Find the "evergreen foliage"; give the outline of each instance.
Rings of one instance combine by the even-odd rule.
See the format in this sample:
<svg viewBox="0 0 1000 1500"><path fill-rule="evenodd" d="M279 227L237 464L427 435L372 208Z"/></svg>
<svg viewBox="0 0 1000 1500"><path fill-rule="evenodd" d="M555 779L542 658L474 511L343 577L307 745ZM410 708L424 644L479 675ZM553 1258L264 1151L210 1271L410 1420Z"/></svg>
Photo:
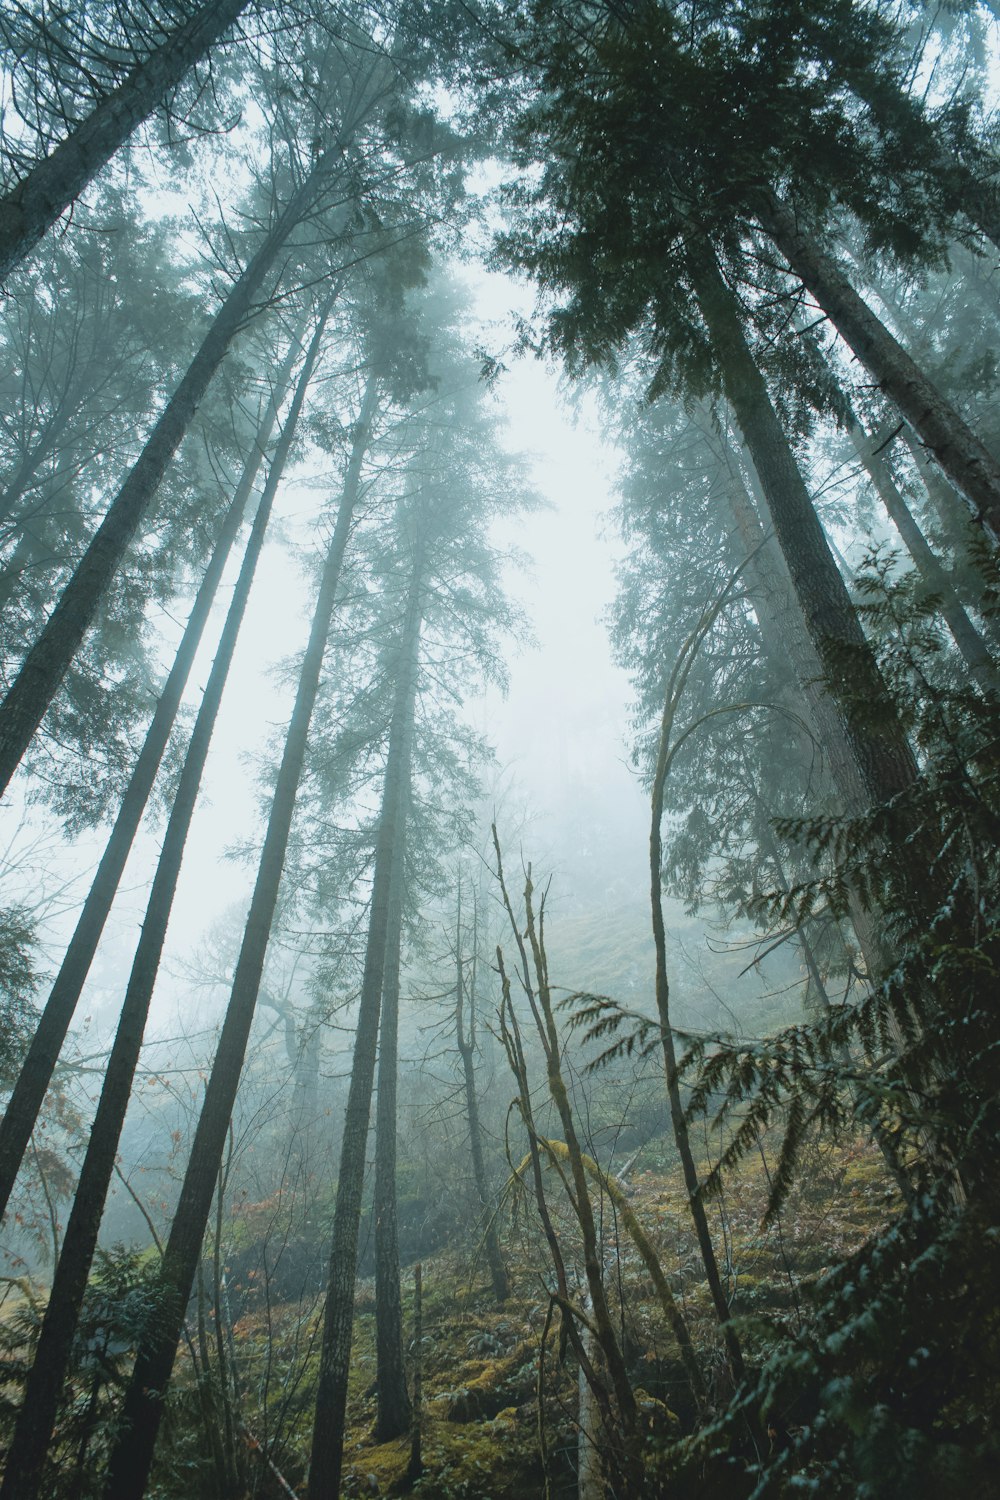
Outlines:
<svg viewBox="0 0 1000 1500"><path fill-rule="evenodd" d="M5 1221L0 1370L4 1500L385 1493L737 1500L997 1494L1000 894L1000 504L995 67L1000 6L961 0L388 0L380 5L23 0L0 13L0 735L12 796L78 866L103 822L114 828L64 957L57 896L9 872L0 895L0 1063ZM514 596L537 499L499 418L504 381L527 352L555 361L616 445L617 596L604 623L633 690L630 753L653 820L639 835L578 795L591 718L560 725L551 773L581 872L571 911L532 879L528 831L501 845L506 790L487 724L530 626ZM303 595L311 615L306 643L242 707L259 797L234 850L257 871L250 904L175 976L160 964L175 890L190 873L212 730L250 645L241 623L267 616L288 653ZM496 349L463 282L473 257L536 290L510 350ZM151 892L113 1050L105 1055L112 996L147 884ZM144 1037L147 1014L172 981L192 1034ZM229 612L211 665L196 656L217 589ZM231 594L225 559L249 522L248 562ZM154 856L139 827L148 807L166 830Z"/></svg>

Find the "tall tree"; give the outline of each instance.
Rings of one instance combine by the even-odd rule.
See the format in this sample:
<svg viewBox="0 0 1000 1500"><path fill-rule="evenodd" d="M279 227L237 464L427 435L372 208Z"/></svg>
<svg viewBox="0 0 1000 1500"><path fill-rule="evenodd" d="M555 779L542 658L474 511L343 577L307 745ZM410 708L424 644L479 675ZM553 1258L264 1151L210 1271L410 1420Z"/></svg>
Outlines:
<svg viewBox="0 0 1000 1500"><path fill-rule="evenodd" d="M0 1217L5 1211L20 1165L95 954L172 731L227 560L239 530L300 347L297 338L291 344L223 524L145 738L107 844L0 1125ZM276 484L282 467L275 460L268 479Z"/></svg>
<svg viewBox="0 0 1000 1500"><path fill-rule="evenodd" d="M28 255L49 228L73 202L91 180L200 58L204 57L247 7L247 0L210 0L189 10L156 49L138 63L121 82L96 104L89 116L75 125L54 150L32 167L0 201L0 279Z"/></svg>
<svg viewBox="0 0 1000 1500"><path fill-rule="evenodd" d="M830 254L803 227L793 207L773 193L760 194L757 219L791 267L853 351L917 433L947 475L965 497L974 518L988 530L995 542L1000 542L1000 463L862 298Z"/></svg>
<svg viewBox="0 0 1000 1500"><path fill-rule="evenodd" d="M385 952L379 1025L376 1124L376 1151L373 1208L375 1224L376 1331L377 1406L375 1439L386 1442L409 1431L413 1412L406 1383L397 1209L397 1105L400 981L408 805L412 794L409 775L405 775L386 925Z"/></svg>
<svg viewBox="0 0 1000 1500"><path fill-rule="evenodd" d="M101 1218L114 1167L184 851L214 729L278 487L321 347L333 298L329 298L319 316L261 498L171 810L110 1058L24 1399L4 1473L0 1495L20 1495L32 1500L39 1492L58 1403L96 1247Z"/></svg>
<svg viewBox="0 0 1000 1500"><path fill-rule="evenodd" d="M425 575L425 544L418 531L414 539L410 581L400 633L391 725L376 843L367 942L336 1193L309 1471L309 1489L320 1500L338 1500L340 1486L362 1192L394 884L401 888L406 801L412 745ZM402 1376L394 1346L383 1359L395 1381L392 1393L399 1401L398 1382ZM389 1128L395 1131L395 1111Z"/></svg>
<svg viewBox="0 0 1000 1500"><path fill-rule="evenodd" d="M139 1352L125 1398L122 1434L111 1457L105 1493L109 1500L140 1500L145 1490L169 1379L200 1254L253 1018L287 850L288 839L343 561L360 492L363 462L378 401L377 376L371 375L356 425L345 485L323 569L310 632L276 783L255 885L228 1006L180 1194L164 1252L161 1279L167 1301L162 1326Z"/></svg>
<svg viewBox="0 0 1000 1500"><path fill-rule="evenodd" d="M337 169L320 160L309 177L295 189L226 298L185 375L159 419L141 455L109 509L35 645L30 650L0 709L0 790L5 789L59 685L94 616L102 596L150 506L172 456L182 440L213 375L225 357L231 342L252 312L255 300L293 230L309 215Z"/></svg>

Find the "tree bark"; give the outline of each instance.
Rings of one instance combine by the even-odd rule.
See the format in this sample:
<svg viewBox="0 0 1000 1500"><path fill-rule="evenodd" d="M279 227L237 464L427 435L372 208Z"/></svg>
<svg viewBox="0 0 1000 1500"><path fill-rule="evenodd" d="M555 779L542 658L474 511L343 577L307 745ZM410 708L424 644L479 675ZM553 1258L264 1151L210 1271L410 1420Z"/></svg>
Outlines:
<svg viewBox="0 0 1000 1500"><path fill-rule="evenodd" d="M475 1075L476 1017L475 977L477 965L478 924L474 916L473 929L472 981L469 988L469 1021L466 1029L464 1018L466 988L462 956L461 887L459 882L456 930L456 1042L462 1062L467 1116L474 1180L482 1218L484 1222L484 1242L494 1295L501 1305L509 1295L509 1284L496 1229L493 1204L489 1193L484 1161L482 1133Z"/></svg>
<svg viewBox="0 0 1000 1500"><path fill-rule="evenodd" d="M329 310L329 302L319 319L276 450L199 711L166 830L98 1107L92 1127L40 1336L0 1488L0 1500L36 1500L96 1246L102 1215L127 1109L185 847L218 714L279 483L318 356Z"/></svg>
<svg viewBox="0 0 1000 1500"><path fill-rule="evenodd" d="M412 1413L405 1372L397 1203L397 1132L398 1033L402 928L405 883L406 821L410 798L409 769L407 765L389 903L378 1051L374 1201L375 1291L377 1402L374 1436L376 1443L387 1442L410 1430Z"/></svg>
<svg viewBox="0 0 1000 1500"><path fill-rule="evenodd" d="M892 700L868 644L760 372L748 348L734 297L724 282L710 245L704 240L688 258L689 274L719 362L725 393L734 412L766 497L774 530L829 691L833 697L869 804L885 804L910 788L916 777L916 766Z"/></svg>
<svg viewBox="0 0 1000 1500"><path fill-rule="evenodd" d="M169 463L185 435L212 378L225 357L233 337L253 314L253 301L289 235L314 201L324 174L319 165L293 195L224 302L187 371L156 424L140 456L104 518L33 648L29 651L0 709L0 795L6 788L45 713L93 619L102 598L150 506Z"/></svg>
<svg viewBox="0 0 1000 1500"><path fill-rule="evenodd" d="M150 55L134 67L120 85L99 102L88 117L74 127L69 136L41 161L0 201L0 281L26 257L50 227L122 145L194 65L205 56L246 7L247 0L207 0Z"/></svg>
<svg viewBox="0 0 1000 1500"><path fill-rule="evenodd" d="M753 557L749 568L765 605L753 603L764 647L771 661L790 668L801 694L804 722L824 760L820 767L822 782L830 781L841 811L852 817L862 816L870 804L867 789L844 726L842 714L824 684L822 663L811 641L805 616L783 554L765 536L761 521L737 475L726 491L729 508L747 556ZM851 920L870 980L874 981L891 967L891 956L873 916L854 894L850 897ZM766 511L767 499L761 491L759 501ZM750 474L760 484L750 459Z"/></svg>
<svg viewBox="0 0 1000 1500"><path fill-rule="evenodd" d="M376 404L377 385L371 376L355 434L343 495L325 563L275 789L244 937L234 976L231 995L161 1268L164 1308L157 1332L140 1352L125 1397L121 1434L111 1455L104 1500L140 1500L145 1491L168 1384L212 1202L255 1009L287 848L288 840L341 570L360 487L361 467Z"/></svg>
<svg viewBox="0 0 1000 1500"><path fill-rule="evenodd" d="M685 1183L689 1205L706 1279L727 1353L733 1382L739 1384L744 1379L745 1367L740 1340L732 1321L706 1214L680 1090L670 1008L670 994L662 897L662 818L671 740L673 701L668 697L661 724L657 763L653 780L649 855L651 909L655 951L655 995L672 1125Z"/></svg>
<svg viewBox="0 0 1000 1500"><path fill-rule="evenodd" d="M848 427L851 441L876 491L928 590L938 598L940 612L973 679L984 693L995 694L1000 684L996 664L984 640L967 614L940 561L928 543L907 504L878 448L878 442L866 434L855 418Z"/></svg>
<svg viewBox="0 0 1000 1500"><path fill-rule="evenodd" d="M214 548L103 855L0 1126L0 1217L5 1211L12 1188L108 916L173 726L231 548L240 528L301 344L295 337L277 378L277 383Z"/></svg>
<svg viewBox="0 0 1000 1500"><path fill-rule="evenodd" d="M368 936L335 1203L330 1262L308 1480L309 1500L339 1500L361 1204L387 944L390 903L396 865L405 828L406 802L413 731L424 586L423 546L417 543L400 642L400 663L396 680L383 792L376 844Z"/></svg>
<svg viewBox="0 0 1000 1500"><path fill-rule="evenodd" d="M1000 464L856 291L832 256L823 251L799 226L793 209L771 192L759 194L754 208L759 223L849 346L920 437L966 501L975 520L987 528L995 543L1000 540Z"/></svg>

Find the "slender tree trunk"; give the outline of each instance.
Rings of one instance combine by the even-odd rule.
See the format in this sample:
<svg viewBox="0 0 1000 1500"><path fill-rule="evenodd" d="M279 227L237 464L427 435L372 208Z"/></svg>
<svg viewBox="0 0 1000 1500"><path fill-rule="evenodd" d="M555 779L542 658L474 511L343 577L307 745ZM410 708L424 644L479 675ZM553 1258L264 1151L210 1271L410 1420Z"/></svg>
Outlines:
<svg viewBox="0 0 1000 1500"><path fill-rule="evenodd" d="M545 1138L538 1132L534 1118L531 1091L519 1023L512 1002L510 982L505 969L502 947L496 947L497 966L501 982L500 1031L507 1059L518 1086L517 1105L528 1135L529 1153L536 1207L550 1253L557 1284L556 1294L551 1294L540 1350L544 1354L546 1334L553 1307L559 1305L562 1318L563 1342L568 1341L594 1393L607 1434L615 1435L616 1423L607 1383L589 1356L582 1338L582 1325L573 1306L565 1260L547 1203L542 1172L541 1150L546 1146ZM497 860L497 877L504 892L505 904L520 953L524 980L528 977L527 962L521 930L512 915L503 880L498 834L494 823L491 829ZM538 1447L543 1470L548 1474L548 1461L545 1446L543 1407L539 1399L538 1426ZM543 1370L540 1362L538 1388L541 1397Z"/></svg>
<svg viewBox="0 0 1000 1500"><path fill-rule="evenodd" d="M984 583L995 588L997 576L996 560L991 553L984 555L982 548L982 533L965 507L957 502L956 492L909 427L904 425L901 437L910 455L912 463L937 518L943 541L950 549L955 560L954 583L965 606L982 614ZM996 649L1000 648L1000 623L988 612L982 620L983 627Z"/></svg>
<svg viewBox="0 0 1000 1500"><path fill-rule="evenodd" d="M973 518L959 502L955 489L944 476L909 425L904 424L900 436L910 454L912 462L936 515L942 537L955 553L964 556L977 532Z"/></svg>
<svg viewBox="0 0 1000 1500"><path fill-rule="evenodd" d="M497 1233L493 1203L489 1193L484 1160L482 1132L475 1075L476 1017L476 987L478 924L475 916L473 923L472 977L469 989L469 1016L467 1029L464 1017L466 988L462 953L461 886L459 881L456 929L456 1040L463 1067L466 1108L474 1179L484 1226L484 1242L494 1295L498 1303L502 1304L509 1294L509 1284Z"/></svg>
<svg viewBox="0 0 1000 1500"><path fill-rule="evenodd" d="M206 1317L206 1296L203 1268L199 1267L197 1286L197 1337L198 1363L195 1374L206 1437L212 1454L215 1477L215 1494L218 1500L227 1500L234 1487L220 1433L219 1415L213 1390Z"/></svg>
<svg viewBox="0 0 1000 1500"><path fill-rule="evenodd" d="M231 1169L233 1149L233 1134L230 1128L228 1151L216 1186L212 1252L212 1279L215 1344L223 1418L223 1440L227 1471L237 1481L244 1477L245 1466L238 1433L238 1388L235 1362L231 1360L232 1329L230 1325L228 1297L224 1295L224 1276L222 1246L224 1200Z"/></svg>
<svg viewBox="0 0 1000 1500"><path fill-rule="evenodd" d="M656 960L655 992L672 1125L705 1276L725 1345L734 1382L738 1384L744 1379L745 1367L740 1340L732 1321L706 1214L680 1090L670 1008L670 992L666 953L666 938L662 901L662 819L672 723L672 700L668 698L661 726L658 754L652 792L652 814L649 846L651 909Z"/></svg>
<svg viewBox="0 0 1000 1500"><path fill-rule="evenodd" d="M422 1265L418 1262L414 1269L414 1343L413 1378L414 1394L413 1398L410 1452L407 1470L407 1479L412 1484L423 1474L422 1447L423 1401L423 1311Z"/></svg>
<svg viewBox="0 0 1000 1500"><path fill-rule="evenodd" d="M544 1053L549 1094L559 1115L572 1186L565 1184L580 1232L587 1289L593 1322L617 1405L617 1423L608 1426L609 1462L617 1468L625 1495L632 1493L639 1479L636 1439L638 1416L636 1401L605 1290L597 1227L588 1189L587 1170L561 1065L562 1047L555 1022L544 937L544 895L536 914L530 864L526 871L523 898L525 931L516 916L506 884L498 835L494 824L491 829L497 865L496 876L520 960L520 978ZM523 1089L528 1079L520 1045L518 1061ZM581 1342L577 1351L589 1373L594 1369ZM497 949L502 984L506 982L501 952ZM588 1374L596 1396L602 1383ZM513 1020L507 990L504 998ZM522 1103L527 1122L531 1115ZM535 1140L533 1148L546 1142Z"/></svg>
<svg viewBox="0 0 1000 1500"><path fill-rule="evenodd" d="M996 664L984 640L968 616L940 561L924 537L878 448L878 441L866 435L855 418L848 427L852 444L928 590L938 597L940 612L973 679L984 693L995 694L1000 686Z"/></svg>
<svg viewBox="0 0 1000 1500"><path fill-rule="evenodd" d="M204 57L245 8L248 0L206 0L151 55L133 68L121 84L100 101L93 110L49 155L38 162L0 202L0 281L27 256L49 228L189 70Z"/></svg>
<svg viewBox="0 0 1000 1500"><path fill-rule="evenodd" d="M94 1120L39 1340L0 1488L0 1500L36 1500L99 1232L101 1219L127 1109L185 847L217 718L277 489L318 356L330 303L318 322L272 464L192 736L169 819L96 1115Z"/></svg>
<svg viewBox="0 0 1000 1500"><path fill-rule="evenodd" d="M161 1269L165 1305L156 1331L139 1353L125 1397L121 1435L111 1453L104 1500L141 1500L145 1490L168 1385L214 1194L254 1013L287 849L287 845L340 574L360 487L361 467L376 402L375 376L370 380L357 426L344 492L325 563L276 784L250 908L227 1011Z"/></svg>
<svg viewBox="0 0 1000 1500"><path fill-rule="evenodd" d="M405 825L417 680L424 583L423 547L417 544L403 624L376 847L367 944L335 1203L328 1285L323 1330L308 1483L309 1500L339 1500L361 1204L385 966L391 896Z"/></svg>
<svg viewBox="0 0 1000 1500"><path fill-rule="evenodd" d="M254 300L287 238L314 201L325 172L319 166L294 194L225 300L186 373L155 426L141 454L98 529L34 646L28 653L0 709L0 793L5 790L46 711L94 617L103 596L151 504L167 468L234 336L254 313Z"/></svg>
<svg viewBox="0 0 1000 1500"><path fill-rule="evenodd" d="M296 337L278 375L277 384L223 524L125 794L112 832L0 1126L0 1216L5 1211L13 1185L101 936L170 735L231 548L238 533L300 346Z"/></svg>
<svg viewBox="0 0 1000 1500"><path fill-rule="evenodd" d="M855 290L832 256L821 250L799 226L793 209L773 194L761 194L755 207L759 223L810 293L827 314L842 337L924 442L966 501L974 518L988 529L995 542L1000 540L1000 464Z"/></svg>
<svg viewBox="0 0 1000 1500"><path fill-rule="evenodd" d="M320 1055L320 1026L318 1007L309 1009L302 1024L296 1031L293 1024L295 1040L291 1061L294 1068L293 1095L289 1112L288 1145L289 1157L308 1173L312 1162L314 1129L317 1116Z"/></svg>
<svg viewBox="0 0 1000 1500"><path fill-rule="evenodd" d="M748 348L733 295L723 281L710 246L703 240L687 264L720 367L724 386L766 496L774 530L828 687L835 702L869 803L883 804L909 789L916 777L916 767L891 697L883 681L770 398L766 384Z"/></svg>
<svg viewBox="0 0 1000 1500"><path fill-rule="evenodd" d="M405 880L406 820L410 796L409 777L407 773L390 896L379 1032L377 1087L374 1210L377 1412L374 1433L376 1443L388 1441L409 1430L412 1414L405 1373L396 1180L398 1126L397 1122L398 1034L402 925Z"/></svg>

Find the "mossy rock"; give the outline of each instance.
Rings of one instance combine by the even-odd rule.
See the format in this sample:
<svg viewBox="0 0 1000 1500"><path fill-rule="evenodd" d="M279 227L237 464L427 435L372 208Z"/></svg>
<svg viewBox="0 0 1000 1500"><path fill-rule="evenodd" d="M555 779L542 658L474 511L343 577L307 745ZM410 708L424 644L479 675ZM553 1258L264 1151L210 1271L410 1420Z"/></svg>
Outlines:
<svg viewBox="0 0 1000 1500"><path fill-rule="evenodd" d="M507 1355L486 1362L480 1374L450 1396L446 1413L448 1421L466 1423L494 1418L506 1409L517 1406L533 1392L535 1380L535 1346L530 1341L522 1341Z"/></svg>

